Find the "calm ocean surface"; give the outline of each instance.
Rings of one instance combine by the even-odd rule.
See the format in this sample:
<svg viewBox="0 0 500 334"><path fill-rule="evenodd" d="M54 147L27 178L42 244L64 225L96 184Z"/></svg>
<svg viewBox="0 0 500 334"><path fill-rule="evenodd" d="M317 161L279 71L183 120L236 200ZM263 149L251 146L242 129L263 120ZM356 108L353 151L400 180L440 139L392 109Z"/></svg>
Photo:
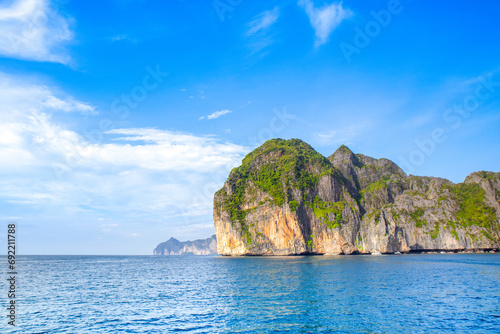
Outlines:
<svg viewBox="0 0 500 334"><path fill-rule="evenodd" d="M204 333L276 333L280 332L299 333L440 333L444 332L463 333L500 333L500 254L479 254L368 256L249 258L128 256L25 256L18 259L18 333L160 333L181 332ZM6 296L7 292L6 279L2 279L1 290L2 314L0 326L0 333L12 332L7 324Z"/></svg>

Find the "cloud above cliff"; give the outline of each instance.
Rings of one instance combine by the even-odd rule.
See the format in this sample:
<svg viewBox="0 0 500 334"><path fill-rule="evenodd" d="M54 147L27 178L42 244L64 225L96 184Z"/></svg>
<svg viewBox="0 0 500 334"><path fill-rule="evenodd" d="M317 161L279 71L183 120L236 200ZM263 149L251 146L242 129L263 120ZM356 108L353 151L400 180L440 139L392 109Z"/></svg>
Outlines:
<svg viewBox="0 0 500 334"><path fill-rule="evenodd" d="M17 0L4 5L0 6L0 34L2 37L0 40L0 55L5 57L12 58L46 62L54 62L67 64L71 61L63 45L73 38L73 33L70 28L70 19L66 18L54 8L50 1L46 0Z"/></svg>

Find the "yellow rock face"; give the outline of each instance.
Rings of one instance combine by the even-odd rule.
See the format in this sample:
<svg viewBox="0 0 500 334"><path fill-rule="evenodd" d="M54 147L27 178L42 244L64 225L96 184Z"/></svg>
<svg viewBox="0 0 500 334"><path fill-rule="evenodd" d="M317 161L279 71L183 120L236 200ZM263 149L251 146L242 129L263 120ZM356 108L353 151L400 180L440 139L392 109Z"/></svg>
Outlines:
<svg viewBox="0 0 500 334"><path fill-rule="evenodd" d="M356 247L344 239L341 235L341 229L328 229L325 225L315 219L307 225L305 221L300 221L297 213L291 211L288 206L278 207L267 204L255 208L246 216L246 220L250 225L248 238L243 235L241 224L237 223L231 223L229 215L224 212L216 212L214 216L217 238L217 249L219 254L227 256L260 255L288 255L311 254L349 254L357 251ZM251 243L247 244L247 239L251 239Z"/></svg>

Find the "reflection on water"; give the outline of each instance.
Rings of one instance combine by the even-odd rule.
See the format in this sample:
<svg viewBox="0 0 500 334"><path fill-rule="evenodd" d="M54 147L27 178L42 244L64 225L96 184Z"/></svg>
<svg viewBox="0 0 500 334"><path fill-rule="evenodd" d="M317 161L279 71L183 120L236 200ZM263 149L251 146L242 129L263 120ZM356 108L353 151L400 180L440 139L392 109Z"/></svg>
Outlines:
<svg viewBox="0 0 500 334"><path fill-rule="evenodd" d="M43 332L58 333L118 332L145 333L185 331L196 333L225 332L230 333L279 332L302 333L332 332L357 333L500 332L500 255L457 254L453 255L347 256L265 257L232 258L214 257L187 257L30 256L22 257L19 266L19 333ZM4 320L0 325L0 333L8 330ZM2 281L0 287L4 292L7 284Z"/></svg>

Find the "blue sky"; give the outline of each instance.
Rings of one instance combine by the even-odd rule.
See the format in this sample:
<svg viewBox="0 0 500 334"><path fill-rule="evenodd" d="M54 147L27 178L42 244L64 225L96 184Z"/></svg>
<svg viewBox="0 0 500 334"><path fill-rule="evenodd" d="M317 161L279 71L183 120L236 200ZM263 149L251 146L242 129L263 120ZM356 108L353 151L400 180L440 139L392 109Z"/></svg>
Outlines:
<svg viewBox="0 0 500 334"><path fill-rule="evenodd" d="M209 237L214 232L211 214L213 193L221 187L231 169L240 163L243 156L269 138L300 138L327 156L344 143L356 153L394 160L409 174L436 176L460 182L474 170L500 171L500 51L497 1L438 3L431 1L327 1L311 0L258 2L242 0L190 1L76 1L17 0L0 2L0 160L0 221L19 223L19 247L21 254L150 254L157 244L173 236L181 240Z"/></svg>

